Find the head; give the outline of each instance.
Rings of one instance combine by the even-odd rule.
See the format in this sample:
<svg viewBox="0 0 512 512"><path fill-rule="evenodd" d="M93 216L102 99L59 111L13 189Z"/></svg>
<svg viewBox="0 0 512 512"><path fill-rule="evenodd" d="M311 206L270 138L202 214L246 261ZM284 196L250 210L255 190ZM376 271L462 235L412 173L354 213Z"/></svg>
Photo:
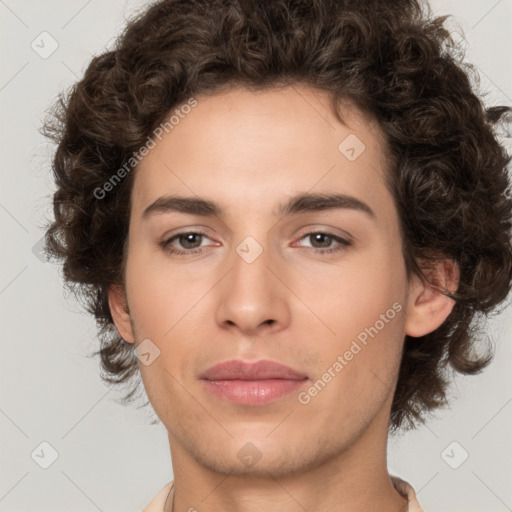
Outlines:
<svg viewBox="0 0 512 512"><path fill-rule="evenodd" d="M55 218L47 230L47 252L63 261L64 277L98 321L103 378L108 382L131 386L125 398L133 396L141 377L150 402L170 433L198 457L211 462L251 439L277 467L279 460L298 467L306 458L311 464L352 443L368 428L410 428L446 402L449 370L475 374L489 362L492 354L479 352L478 319L494 310L509 294L512 272L511 229L512 205L508 194L507 155L495 136L506 107L485 108L473 89L468 71L451 53L454 47L441 18L432 19L414 2L312 0L301 2L282 0L271 2L159 2L130 22L112 50L93 58L83 77L57 105L44 131L58 143L53 166L57 187L54 199ZM293 367L308 376L308 386L285 399L291 418L283 423L283 402L269 404L264 410L242 409L217 401L208 402L199 376L212 365L236 357L249 360L272 359ZM157 356L146 367L133 349L146 341Z"/></svg>

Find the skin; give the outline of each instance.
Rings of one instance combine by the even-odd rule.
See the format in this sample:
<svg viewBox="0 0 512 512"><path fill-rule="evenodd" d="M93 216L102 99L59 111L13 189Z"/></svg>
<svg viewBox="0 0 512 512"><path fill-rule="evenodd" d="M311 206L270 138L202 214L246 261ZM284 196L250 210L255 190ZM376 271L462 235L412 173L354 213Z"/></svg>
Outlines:
<svg viewBox="0 0 512 512"><path fill-rule="evenodd" d="M385 461L390 412L405 334L421 336L440 326L455 303L414 274L408 281L402 251L397 210L386 184L385 140L376 122L346 101L343 106L344 124L337 121L323 92L299 84L254 93L238 86L228 93L197 97L198 105L153 147L137 168L133 189L124 290L113 286L109 291L109 302L116 327L125 340L138 346L146 338L159 348L161 354L149 366L139 364L144 386L155 412L168 430L175 485L174 510L212 511L405 511L408 502L393 488ZM232 359L277 361L309 375L300 391L307 391L366 328L374 325L396 302L403 307L308 404L299 403L297 391L264 406L239 406L208 393L198 376L216 363ZM277 216L276 207L297 193L346 193L369 205L375 217L351 207ZM226 212L223 217L168 211L142 218L144 209L165 194L202 197L218 202ZM448 287L456 287L457 273L453 263L444 260L434 271L433 280ZM205 237L174 239L170 246L185 252L201 246L203 253L178 255L167 252L161 243L182 231L207 232ZM366 145L361 155L351 162L337 147L351 133ZM250 264L235 250L250 235L264 251ZM249 441L261 458L249 468L236 455ZM353 242L349 246L306 234L330 233ZM341 247L341 251L322 255L319 250ZM173 510L171 500L166 501L165 512Z"/></svg>

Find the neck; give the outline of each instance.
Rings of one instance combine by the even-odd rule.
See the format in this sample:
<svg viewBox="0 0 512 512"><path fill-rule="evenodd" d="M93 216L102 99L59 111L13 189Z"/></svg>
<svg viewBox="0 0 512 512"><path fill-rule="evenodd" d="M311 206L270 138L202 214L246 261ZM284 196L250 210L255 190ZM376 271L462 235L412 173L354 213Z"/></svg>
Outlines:
<svg viewBox="0 0 512 512"><path fill-rule="evenodd" d="M228 512L255 512L264 511L295 512L299 510L335 510L339 512L362 510L385 512L396 512L407 510L407 501L394 487L387 471L386 457L387 441L387 422L384 428L375 421L367 430L347 448L326 459L306 465L293 473L275 477L270 467L263 475L253 476L249 475L225 474L213 470L211 465L196 460L177 438L168 433L174 474L174 500L168 500L165 506L165 512L191 511L210 512L221 510Z"/></svg>

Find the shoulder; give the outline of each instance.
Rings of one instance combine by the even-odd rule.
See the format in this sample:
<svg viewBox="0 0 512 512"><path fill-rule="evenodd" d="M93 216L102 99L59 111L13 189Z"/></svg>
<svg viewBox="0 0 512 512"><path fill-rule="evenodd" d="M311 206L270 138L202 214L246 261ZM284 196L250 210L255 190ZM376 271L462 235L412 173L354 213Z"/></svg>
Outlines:
<svg viewBox="0 0 512 512"><path fill-rule="evenodd" d="M413 488L410 484L403 480L395 476L391 476L392 482L396 490L406 498L407 498L409 505L407 512L423 512L423 510L420 506L417 500L416 494Z"/></svg>
<svg viewBox="0 0 512 512"><path fill-rule="evenodd" d="M151 501L143 510L142 512L164 512L164 507L165 503L173 488L173 480L172 482L167 483Z"/></svg>

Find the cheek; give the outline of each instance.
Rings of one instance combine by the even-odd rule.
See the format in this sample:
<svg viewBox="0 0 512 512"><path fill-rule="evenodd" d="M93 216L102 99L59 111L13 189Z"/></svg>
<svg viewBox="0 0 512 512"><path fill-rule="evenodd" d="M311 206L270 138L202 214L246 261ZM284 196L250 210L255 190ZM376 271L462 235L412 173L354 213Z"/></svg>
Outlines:
<svg viewBox="0 0 512 512"><path fill-rule="evenodd" d="M200 342L205 338L200 331L205 324L205 306L207 302L207 292L213 286L201 275L192 276L180 270L155 261L162 259L134 251L127 262L126 277L130 309L137 345L148 339L156 346L155 353L159 355L150 365L138 364L149 396L152 391L163 387L170 388L176 385L173 376L181 381L189 363L204 350Z"/></svg>
<svg viewBox="0 0 512 512"><path fill-rule="evenodd" d="M128 262L126 275L128 296L130 300L130 310L140 337L161 340L168 338L179 323L188 319L198 301L208 292L207 281L196 274L195 276L189 275L178 267L171 268L167 265L161 265L162 258L141 254L135 254Z"/></svg>
<svg viewBox="0 0 512 512"><path fill-rule="evenodd" d="M380 254L369 254L353 260L339 267L334 267L326 272L315 272L314 277L295 283L298 294L324 325L323 335L341 350L348 341L355 338L361 333L363 338L365 330L376 326L379 331L391 334L391 330L395 329L395 335L400 332L403 314L398 314L405 309L404 291L405 287L405 270L392 255ZM302 316L305 330L311 327L318 322L311 322L312 315Z"/></svg>
<svg viewBox="0 0 512 512"><path fill-rule="evenodd" d="M350 432L356 430L373 417L389 397L394 388L400 365L403 334L403 321L401 313L392 308L384 309L385 320L369 320L376 315L368 315L368 322L363 322L354 315L348 315L338 321L339 337L316 352L318 363L312 376L311 386L297 398L300 404L306 404L304 411L321 422L331 425L333 429L339 432Z"/></svg>
<svg viewBox="0 0 512 512"><path fill-rule="evenodd" d="M329 380L329 373L337 375L332 381L331 393L336 387L342 398L350 401L352 396L367 394L368 400L377 396L377 388L385 393L393 383L399 368L404 335L405 289L405 268L401 264L400 255L393 251L387 253L369 254L352 265L327 275L316 274L315 287L312 282L303 282L300 297L309 297L310 308L317 313L322 323L321 350L315 347L316 354L315 377L324 381ZM299 331L312 333L313 324L310 315L302 320ZM315 321L314 330L319 332ZM329 400L327 392L324 399Z"/></svg>

